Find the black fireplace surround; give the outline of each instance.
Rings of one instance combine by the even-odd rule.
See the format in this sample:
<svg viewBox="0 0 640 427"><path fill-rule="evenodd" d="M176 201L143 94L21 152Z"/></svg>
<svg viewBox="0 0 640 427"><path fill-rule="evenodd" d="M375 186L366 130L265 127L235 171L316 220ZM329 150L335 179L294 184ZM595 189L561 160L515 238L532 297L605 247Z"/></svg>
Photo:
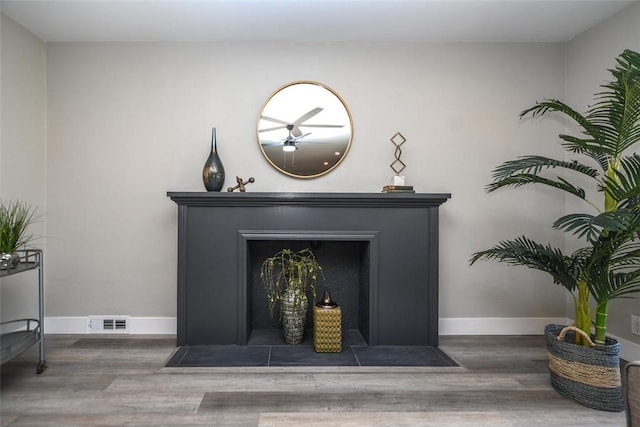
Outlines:
<svg viewBox="0 0 640 427"><path fill-rule="evenodd" d="M265 193L167 192L178 208L177 345L247 344L254 324L252 306L260 303L255 301L257 273L253 270L263 261L265 247L287 247L326 246L330 252L359 253L360 261L355 268L359 273L350 279L325 277L327 284L319 283L319 293L328 287L333 294L341 295L340 287L354 286L356 297L344 302L357 313L344 312L343 321L353 322L369 346L389 345L438 346L438 208L451 194L393 193ZM341 242L350 243L345 251L330 249ZM332 269L324 266L326 273Z"/></svg>

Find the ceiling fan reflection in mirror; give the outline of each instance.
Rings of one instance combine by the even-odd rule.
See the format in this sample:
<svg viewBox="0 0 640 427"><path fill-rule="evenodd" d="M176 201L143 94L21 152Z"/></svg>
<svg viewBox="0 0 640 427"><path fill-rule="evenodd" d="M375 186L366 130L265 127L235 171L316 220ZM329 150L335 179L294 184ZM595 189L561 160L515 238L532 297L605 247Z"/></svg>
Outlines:
<svg viewBox="0 0 640 427"><path fill-rule="evenodd" d="M290 124L285 127L289 132L288 136L284 139L280 141L272 141L264 140L260 143L264 147L279 145L282 145L282 150L286 152L291 152L297 150L296 142L307 136L312 133L307 133L297 136L293 136L293 131L294 125Z"/></svg>
<svg viewBox="0 0 640 427"><path fill-rule="evenodd" d="M283 151L291 152L297 149L296 143L307 136L312 132L302 133L300 127L311 128L341 128L345 125L329 124L310 124L306 122L324 110L320 107L316 107L301 116L291 123L278 119L262 115L259 117L263 120L280 124L280 126L259 129L259 133L275 131L282 129L288 129L288 135L280 141L272 141L264 140L260 143L264 147L276 145L282 145ZM311 143L320 143L317 141Z"/></svg>

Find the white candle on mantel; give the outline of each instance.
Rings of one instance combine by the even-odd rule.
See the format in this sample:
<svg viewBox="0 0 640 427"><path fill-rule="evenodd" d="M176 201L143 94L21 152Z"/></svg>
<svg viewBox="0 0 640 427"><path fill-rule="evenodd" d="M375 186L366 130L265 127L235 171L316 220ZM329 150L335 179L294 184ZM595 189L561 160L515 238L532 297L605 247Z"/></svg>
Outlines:
<svg viewBox="0 0 640 427"><path fill-rule="evenodd" d="M395 175L393 178L393 185L400 186L406 185L405 184L405 177L403 176Z"/></svg>

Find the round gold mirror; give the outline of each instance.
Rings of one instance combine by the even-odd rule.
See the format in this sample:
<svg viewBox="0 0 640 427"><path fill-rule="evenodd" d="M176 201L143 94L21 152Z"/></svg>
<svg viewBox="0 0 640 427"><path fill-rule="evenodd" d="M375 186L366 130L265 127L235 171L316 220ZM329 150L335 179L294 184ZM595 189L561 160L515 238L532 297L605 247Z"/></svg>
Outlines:
<svg viewBox="0 0 640 427"><path fill-rule="evenodd" d="M284 174L299 178L311 178L321 176L336 168L345 157L350 147L352 139L352 120L348 108L340 96L330 88L320 83L309 81L298 81L287 84L275 91L264 104L258 118L257 133L260 149L271 165Z"/></svg>

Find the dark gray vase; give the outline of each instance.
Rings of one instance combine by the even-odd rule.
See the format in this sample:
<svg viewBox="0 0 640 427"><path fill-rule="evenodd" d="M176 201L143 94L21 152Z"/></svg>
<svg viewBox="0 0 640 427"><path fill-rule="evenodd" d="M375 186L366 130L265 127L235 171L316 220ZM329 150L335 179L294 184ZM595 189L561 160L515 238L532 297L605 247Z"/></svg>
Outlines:
<svg viewBox="0 0 640 427"><path fill-rule="evenodd" d="M216 128L212 129L211 151L203 169L203 179L204 185L207 191L220 191L224 185L225 177L225 173L224 168L217 151Z"/></svg>

